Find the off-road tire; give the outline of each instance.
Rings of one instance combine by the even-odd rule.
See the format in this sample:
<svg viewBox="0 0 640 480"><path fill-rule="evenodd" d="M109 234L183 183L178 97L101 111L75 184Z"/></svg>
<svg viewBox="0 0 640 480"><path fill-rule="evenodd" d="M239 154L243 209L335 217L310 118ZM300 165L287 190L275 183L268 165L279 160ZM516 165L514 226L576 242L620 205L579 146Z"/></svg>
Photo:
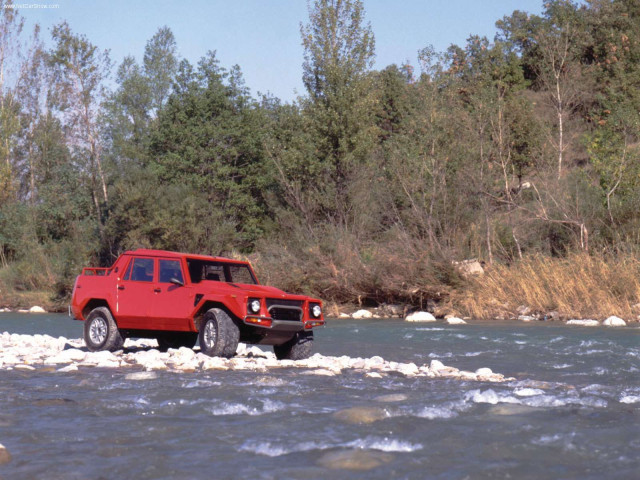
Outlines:
<svg viewBox="0 0 640 480"><path fill-rule="evenodd" d="M168 332L157 335L156 339L159 345L158 349L163 352L167 351L170 348L177 349L182 347L193 348L198 340L198 333L186 332Z"/></svg>
<svg viewBox="0 0 640 480"><path fill-rule="evenodd" d="M198 338L202 353L211 356L230 358L234 356L238 346L240 335L240 331L238 327L231 318L224 310L217 308L212 308L206 312L200 327Z"/></svg>
<svg viewBox="0 0 640 480"><path fill-rule="evenodd" d="M90 312L85 321L84 328L84 340L88 350L92 352L105 350L114 351L121 349L124 343L125 339L120 332L116 323L110 311L107 307L97 307Z"/></svg>
<svg viewBox="0 0 640 480"><path fill-rule="evenodd" d="M311 354L312 350L314 337L312 331L299 331L292 339L285 343L280 345L274 345L274 350L276 357L280 360L286 359L293 360L300 360L308 358Z"/></svg>

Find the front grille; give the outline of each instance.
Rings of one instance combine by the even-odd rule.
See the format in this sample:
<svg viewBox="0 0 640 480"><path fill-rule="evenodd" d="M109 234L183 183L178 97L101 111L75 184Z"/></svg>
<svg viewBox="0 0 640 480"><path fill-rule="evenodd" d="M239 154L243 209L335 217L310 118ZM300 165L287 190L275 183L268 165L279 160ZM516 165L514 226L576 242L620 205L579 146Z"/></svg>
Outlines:
<svg viewBox="0 0 640 480"><path fill-rule="evenodd" d="M273 299L266 299L267 308L270 315L274 320L295 321L302 321L302 310L303 302L295 300Z"/></svg>

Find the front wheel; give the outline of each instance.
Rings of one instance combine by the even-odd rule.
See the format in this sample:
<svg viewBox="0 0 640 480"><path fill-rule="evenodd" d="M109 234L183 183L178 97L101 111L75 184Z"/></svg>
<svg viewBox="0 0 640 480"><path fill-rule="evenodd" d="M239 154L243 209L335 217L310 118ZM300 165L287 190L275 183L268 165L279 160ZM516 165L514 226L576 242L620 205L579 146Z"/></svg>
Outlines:
<svg viewBox="0 0 640 480"><path fill-rule="evenodd" d="M218 356L226 358L230 358L235 355L238 345L240 336L240 332L238 327L224 310L217 308L213 308L207 311L201 324L198 337L202 353L211 356Z"/></svg>
<svg viewBox="0 0 640 480"><path fill-rule="evenodd" d="M84 337L85 343L89 351L93 352L102 350L115 351L121 349L124 343L124 338L121 334L111 313L107 307L97 307L90 312L84 324Z"/></svg>
<svg viewBox="0 0 640 480"><path fill-rule="evenodd" d="M284 359L297 360L307 359L311 354L314 339L312 331L299 331L292 339L285 343L280 345L274 345L274 350L276 357L280 360Z"/></svg>

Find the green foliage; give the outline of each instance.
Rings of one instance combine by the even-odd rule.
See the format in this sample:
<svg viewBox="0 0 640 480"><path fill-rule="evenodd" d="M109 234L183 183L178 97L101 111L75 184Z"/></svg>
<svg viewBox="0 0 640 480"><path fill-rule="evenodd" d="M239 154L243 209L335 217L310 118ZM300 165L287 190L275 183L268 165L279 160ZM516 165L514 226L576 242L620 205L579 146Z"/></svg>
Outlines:
<svg viewBox="0 0 640 480"><path fill-rule="evenodd" d="M440 54L427 46L419 52L420 74L407 64L373 71L375 39L360 0L317 0L309 4L309 22L301 26L305 95L289 105L270 97L255 99L244 84L240 67L223 68L212 51L194 65L178 58L175 37L167 27L160 28L147 44L140 61L128 56L116 70L114 90L106 92L109 57L63 22L52 30L52 49L46 50L36 29L27 49L20 39L22 22L16 9L1 9L0 34L6 66L21 72L15 85L0 84L0 252L1 282L18 290L48 289L60 302L69 294L75 274L90 261L107 266L122 250L145 247L216 254L239 252L253 256L263 281L340 302L404 302L423 304L469 286L451 262L476 256L490 264L518 262L530 255L565 257L579 251L636 252L640 241L640 9L633 0L549 1L539 16L516 11L497 22L499 33L494 41L476 35Z"/></svg>

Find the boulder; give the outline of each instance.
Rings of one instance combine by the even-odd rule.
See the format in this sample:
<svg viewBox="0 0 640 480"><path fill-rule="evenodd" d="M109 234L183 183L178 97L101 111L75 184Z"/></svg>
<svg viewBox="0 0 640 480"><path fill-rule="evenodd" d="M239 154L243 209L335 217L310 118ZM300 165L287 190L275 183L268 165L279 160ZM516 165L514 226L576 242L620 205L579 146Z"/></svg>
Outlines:
<svg viewBox="0 0 640 480"><path fill-rule="evenodd" d="M475 374L479 376L488 376L493 374L493 372L490 368L484 367L482 368L480 368L475 371Z"/></svg>
<svg viewBox="0 0 640 480"><path fill-rule="evenodd" d="M436 318L430 313L422 311L418 311L412 313L405 318L405 321L412 322L435 322Z"/></svg>
<svg viewBox="0 0 640 480"><path fill-rule="evenodd" d="M622 319L616 316L611 316L609 317L603 321L603 325L606 326L617 327L622 326L626 326L626 322Z"/></svg>
<svg viewBox="0 0 640 480"><path fill-rule="evenodd" d="M444 364L438 360L432 360L430 363L430 370L435 371L443 370L446 368Z"/></svg>
<svg viewBox="0 0 640 480"><path fill-rule="evenodd" d="M456 317L451 317L446 319L447 323L451 325L467 324L468 323L464 320L460 318Z"/></svg>
<svg viewBox="0 0 640 480"><path fill-rule="evenodd" d="M352 318L357 319L359 319L372 318L373 316L372 312L369 311L364 309L362 309L357 311L352 314Z"/></svg>
<svg viewBox="0 0 640 480"><path fill-rule="evenodd" d="M567 325L586 326L592 327L595 326L599 326L600 324L597 320L589 319L571 319L566 322Z"/></svg>
<svg viewBox="0 0 640 480"><path fill-rule="evenodd" d="M453 262L454 265L463 277L474 276L480 276L484 274L484 269L481 263L476 259L470 259L457 262Z"/></svg>
<svg viewBox="0 0 640 480"><path fill-rule="evenodd" d="M535 320L535 317L528 315L519 315L518 318L518 320L525 322L529 322Z"/></svg>
<svg viewBox="0 0 640 480"><path fill-rule="evenodd" d="M5 447L1 444L0 445L0 465L2 465L10 462L11 460L11 456L10 454Z"/></svg>
<svg viewBox="0 0 640 480"><path fill-rule="evenodd" d="M374 469L392 461L394 457L388 453L357 449L342 451L335 451L326 453L317 460L317 464L322 467L332 469L338 469L360 471L365 471Z"/></svg>
<svg viewBox="0 0 640 480"><path fill-rule="evenodd" d="M353 424L369 424L387 418L388 414L385 409L378 407L353 407L338 411L333 414L334 418L346 423Z"/></svg>
<svg viewBox="0 0 640 480"><path fill-rule="evenodd" d="M29 309L29 313L47 313L45 309L39 306L33 306Z"/></svg>

